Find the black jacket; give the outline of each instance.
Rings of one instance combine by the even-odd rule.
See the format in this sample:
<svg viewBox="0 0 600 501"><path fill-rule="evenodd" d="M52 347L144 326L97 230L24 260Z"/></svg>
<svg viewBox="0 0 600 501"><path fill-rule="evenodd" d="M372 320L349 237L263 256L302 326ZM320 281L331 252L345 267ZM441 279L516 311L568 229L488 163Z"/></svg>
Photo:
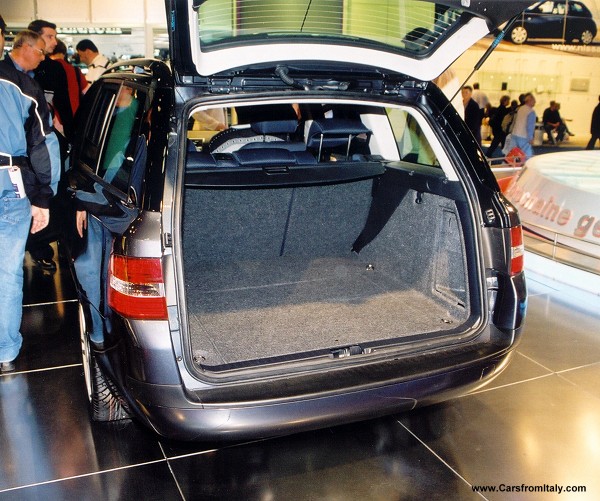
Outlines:
<svg viewBox="0 0 600 501"><path fill-rule="evenodd" d="M66 138L71 142L73 135L73 119L74 113L71 106L69 94L68 82L66 73L62 65L58 62L46 56L35 71L35 80L39 83L46 93L48 101L55 109L63 126ZM51 93L52 97L48 97Z"/></svg>
<svg viewBox="0 0 600 501"><path fill-rule="evenodd" d="M594 109L592 116L591 123L591 133L595 136L600 136L600 104L598 104Z"/></svg>

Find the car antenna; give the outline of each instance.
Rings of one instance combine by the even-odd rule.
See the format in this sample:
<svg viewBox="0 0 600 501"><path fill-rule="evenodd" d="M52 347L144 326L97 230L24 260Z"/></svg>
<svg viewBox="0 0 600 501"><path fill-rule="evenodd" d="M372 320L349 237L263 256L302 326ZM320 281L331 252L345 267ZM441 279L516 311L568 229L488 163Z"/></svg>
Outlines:
<svg viewBox="0 0 600 501"><path fill-rule="evenodd" d="M512 26L515 21L521 16L521 12L509 20L498 34L490 45L475 65L472 70L464 81L459 87L442 111L442 115L451 103L473 75L483 64L504 38L506 34Z"/></svg>

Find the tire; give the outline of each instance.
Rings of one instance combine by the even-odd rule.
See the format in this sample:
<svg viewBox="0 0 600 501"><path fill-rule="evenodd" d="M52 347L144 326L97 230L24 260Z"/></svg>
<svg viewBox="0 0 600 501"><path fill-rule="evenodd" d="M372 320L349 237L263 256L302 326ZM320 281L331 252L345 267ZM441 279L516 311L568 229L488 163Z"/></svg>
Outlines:
<svg viewBox="0 0 600 501"><path fill-rule="evenodd" d="M582 33L579 38L581 44L585 45L589 45L593 41L595 36L593 32L591 30L587 29L582 32Z"/></svg>
<svg viewBox="0 0 600 501"><path fill-rule="evenodd" d="M105 422L117 421L127 419L131 417L127 403L120 395L114 384L108 377L104 375L91 348L87 332L86 325L87 325L85 312L81 303L79 307L80 337L82 357L82 364L87 394L90 405L91 420Z"/></svg>
<svg viewBox="0 0 600 501"><path fill-rule="evenodd" d="M522 26L516 26L511 30L510 37L512 42L519 45L525 43L528 38L528 34L526 29Z"/></svg>
<svg viewBox="0 0 600 501"><path fill-rule="evenodd" d="M92 392L90 401L91 416L94 421L106 422L117 421L132 418L127 405L110 379L104 375L97 362L96 358L92 352L91 357Z"/></svg>
<svg viewBox="0 0 600 501"><path fill-rule="evenodd" d="M86 326L87 324L84 309L81 303L79 303L79 315L80 337L82 360L82 364L88 400L91 403L92 391L91 360L91 355L89 339L86 330Z"/></svg>

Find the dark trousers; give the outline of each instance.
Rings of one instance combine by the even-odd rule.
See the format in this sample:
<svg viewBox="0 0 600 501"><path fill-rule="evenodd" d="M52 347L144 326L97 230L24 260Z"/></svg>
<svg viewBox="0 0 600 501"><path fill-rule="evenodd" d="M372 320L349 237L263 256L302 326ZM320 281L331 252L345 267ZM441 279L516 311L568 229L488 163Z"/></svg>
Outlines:
<svg viewBox="0 0 600 501"><path fill-rule="evenodd" d="M552 131L556 131L557 134L556 141L562 141L564 138L565 132L567 132L567 128L565 124L561 122L557 128L555 129L552 126L544 125L544 129L548 135L549 140L553 143L555 143L555 140L552 134Z"/></svg>
<svg viewBox="0 0 600 501"><path fill-rule="evenodd" d="M506 138L506 134L501 127L493 128L493 138L489 147L486 153L488 157L491 157L496 149L497 148L503 148Z"/></svg>
<svg viewBox="0 0 600 501"><path fill-rule="evenodd" d="M590 150L594 149L596 141L599 140L600 140L600 132L596 133L593 133L591 138L586 147L586 150Z"/></svg>

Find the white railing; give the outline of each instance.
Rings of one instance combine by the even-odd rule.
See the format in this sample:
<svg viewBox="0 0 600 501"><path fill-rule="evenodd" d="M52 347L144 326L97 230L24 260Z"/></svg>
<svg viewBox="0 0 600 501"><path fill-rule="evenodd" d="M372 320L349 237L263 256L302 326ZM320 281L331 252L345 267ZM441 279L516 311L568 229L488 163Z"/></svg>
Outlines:
<svg viewBox="0 0 600 501"><path fill-rule="evenodd" d="M526 250L553 260L582 270L600 275L600 244L595 243L583 240L558 232L554 229L543 226L523 223L524 237L524 241Z"/></svg>

